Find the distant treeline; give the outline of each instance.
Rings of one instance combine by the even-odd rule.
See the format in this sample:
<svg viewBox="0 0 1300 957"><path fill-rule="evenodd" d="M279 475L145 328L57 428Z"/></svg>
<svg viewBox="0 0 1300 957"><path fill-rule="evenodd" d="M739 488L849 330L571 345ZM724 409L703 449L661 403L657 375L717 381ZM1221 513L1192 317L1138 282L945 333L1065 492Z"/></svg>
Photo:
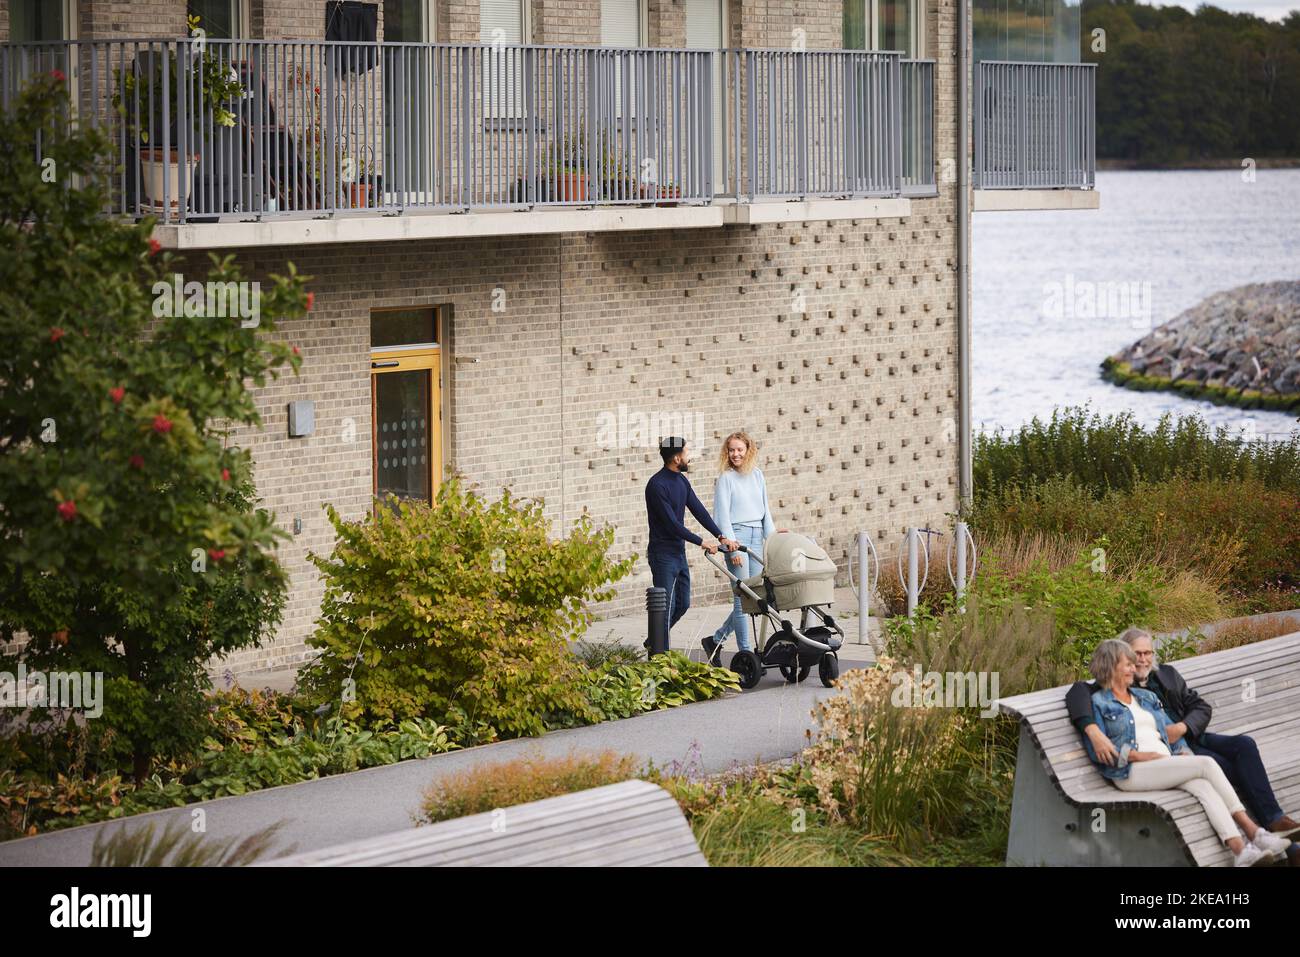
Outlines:
<svg viewBox="0 0 1300 957"><path fill-rule="evenodd" d="M1083 59L1097 64L1097 156L1154 166L1217 159L1300 157L1300 12L1294 11L1281 23L1202 5L1194 14L1178 6L1155 7L1127 0L1084 0L1082 18ZM1101 43L1093 31L1104 29L1105 52L1094 49Z"/></svg>

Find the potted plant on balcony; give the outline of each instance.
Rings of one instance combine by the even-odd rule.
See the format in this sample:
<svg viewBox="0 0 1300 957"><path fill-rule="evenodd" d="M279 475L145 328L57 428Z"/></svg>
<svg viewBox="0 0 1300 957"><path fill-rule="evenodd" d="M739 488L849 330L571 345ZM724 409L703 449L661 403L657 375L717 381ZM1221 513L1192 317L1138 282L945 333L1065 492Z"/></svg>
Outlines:
<svg viewBox="0 0 1300 957"><path fill-rule="evenodd" d="M545 167L550 182L554 184L554 194L549 199L558 202L583 202L588 200L588 176L586 143L583 134L567 134L559 144L553 144L549 150Z"/></svg>
<svg viewBox="0 0 1300 957"><path fill-rule="evenodd" d="M137 144L143 193L153 211L179 213L181 187L192 188L193 171L202 158L196 150L180 156L178 132L183 126L192 145L208 116L216 126L234 127L236 116L227 105L243 97L244 89L235 68L221 64L202 40L161 51L144 50L128 70L116 70L112 106L126 122L125 128ZM189 86L184 102L199 106L182 117L178 93L188 82ZM186 19L192 34L199 29L200 17L193 16ZM169 118L170 128L162 134L158 128L165 113Z"/></svg>

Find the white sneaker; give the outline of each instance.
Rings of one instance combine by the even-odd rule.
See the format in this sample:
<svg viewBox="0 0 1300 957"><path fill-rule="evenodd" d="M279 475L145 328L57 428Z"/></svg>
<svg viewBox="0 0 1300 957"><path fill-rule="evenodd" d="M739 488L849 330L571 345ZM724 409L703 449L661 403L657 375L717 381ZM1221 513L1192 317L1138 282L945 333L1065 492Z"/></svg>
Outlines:
<svg viewBox="0 0 1300 957"><path fill-rule="evenodd" d="M1254 846L1270 856L1271 860L1276 861L1284 860L1289 846L1289 842L1263 828L1259 828L1252 842Z"/></svg>
<svg viewBox="0 0 1300 957"><path fill-rule="evenodd" d="M1234 857L1233 867L1253 867L1270 862L1270 855L1256 846L1251 841L1243 844L1243 850Z"/></svg>

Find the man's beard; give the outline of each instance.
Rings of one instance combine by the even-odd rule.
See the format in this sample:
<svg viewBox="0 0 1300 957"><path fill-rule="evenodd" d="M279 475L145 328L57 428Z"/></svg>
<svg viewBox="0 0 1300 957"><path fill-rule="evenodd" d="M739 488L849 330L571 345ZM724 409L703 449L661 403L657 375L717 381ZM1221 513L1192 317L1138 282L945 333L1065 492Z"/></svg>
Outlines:
<svg viewBox="0 0 1300 957"><path fill-rule="evenodd" d="M685 462L679 464L679 472L684 473L689 472L689 464Z"/></svg>

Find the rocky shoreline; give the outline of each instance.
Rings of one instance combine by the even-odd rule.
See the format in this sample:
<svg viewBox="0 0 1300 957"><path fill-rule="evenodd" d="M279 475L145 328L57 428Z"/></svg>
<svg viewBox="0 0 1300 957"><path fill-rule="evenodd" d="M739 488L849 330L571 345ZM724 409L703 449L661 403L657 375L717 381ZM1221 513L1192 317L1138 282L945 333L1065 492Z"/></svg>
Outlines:
<svg viewBox="0 0 1300 957"><path fill-rule="evenodd" d="M1246 285L1215 294L1101 363L1103 379L1139 391L1166 390L1233 406L1287 411L1300 410L1300 281Z"/></svg>

